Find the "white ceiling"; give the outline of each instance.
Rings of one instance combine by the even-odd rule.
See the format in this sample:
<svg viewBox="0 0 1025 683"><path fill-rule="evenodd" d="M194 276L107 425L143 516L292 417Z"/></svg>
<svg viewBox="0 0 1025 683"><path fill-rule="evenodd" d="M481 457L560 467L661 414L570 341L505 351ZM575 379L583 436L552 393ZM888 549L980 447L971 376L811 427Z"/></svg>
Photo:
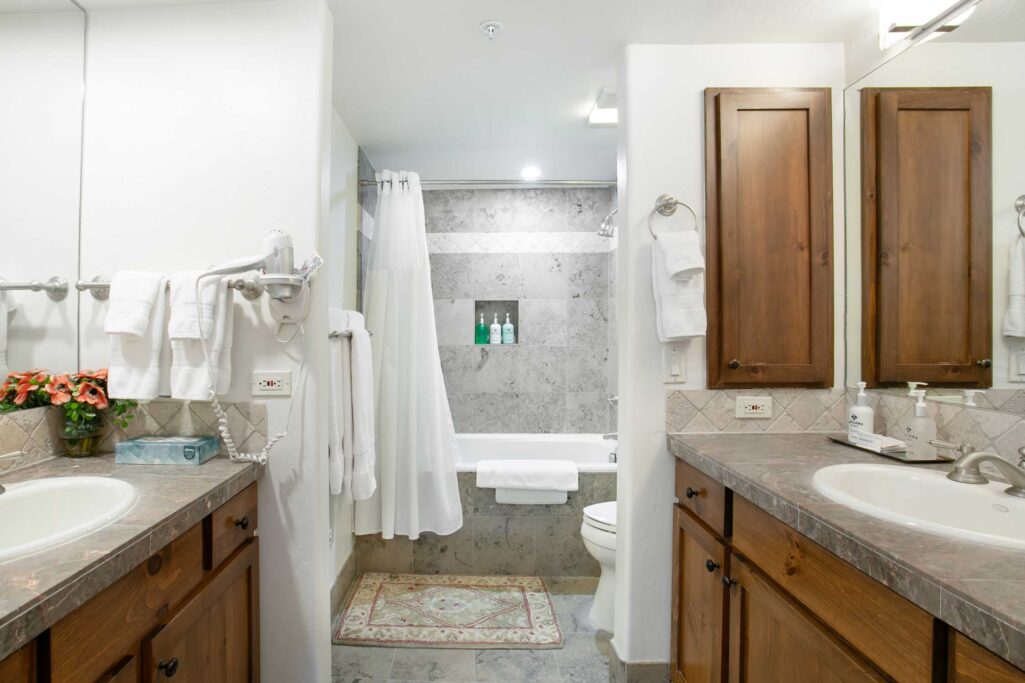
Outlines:
<svg viewBox="0 0 1025 683"><path fill-rule="evenodd" d="M7 13L37 12L79 10L70 0L0 0L0 14Z"/></svg>
<svg viewBox="0 0 1025 683"><path fill-rule="evenodd" d="M427 179L516 178L525 163L536 163L547 178L606 179L615 178L616 130L585 128L586 115L601 87L615 86L617 64L626 43L845 42L855 30L876 26L876 0L521 0L514 2L495 0L327 0L335 18L334 101L337 110L376 167L416 169ZM489 18L504 22L506 28L491 43L478 31L478 23Z"/></svg>

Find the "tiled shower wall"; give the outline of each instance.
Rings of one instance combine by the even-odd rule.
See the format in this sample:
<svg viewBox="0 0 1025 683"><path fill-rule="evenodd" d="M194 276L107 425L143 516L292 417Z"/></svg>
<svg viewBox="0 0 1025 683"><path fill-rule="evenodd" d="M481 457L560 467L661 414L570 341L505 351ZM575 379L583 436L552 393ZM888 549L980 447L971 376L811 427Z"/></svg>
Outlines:
<svg viewBox="0 0 1025 683"><path fill-rule="evenodd" d="M614 387L610 341L615 322L609 292L614 285L614 239L597 237L596 230L603 217L611 211L616 197L612 188L576 189L493 189L424 191L424 200L439 345L448 396L457 433L598 433L610 430L609 396ZM519 321L516 345L474 345L474 309L476 300L506 300L519 302Z"/></svg>

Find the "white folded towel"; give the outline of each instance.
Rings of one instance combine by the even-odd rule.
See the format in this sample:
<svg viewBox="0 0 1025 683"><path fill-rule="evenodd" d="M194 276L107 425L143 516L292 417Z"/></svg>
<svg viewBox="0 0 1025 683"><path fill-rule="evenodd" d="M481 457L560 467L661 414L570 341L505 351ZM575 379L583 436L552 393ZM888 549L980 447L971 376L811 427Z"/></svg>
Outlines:
<svg viewBox="0 0 1025 683"><path fill-rule="evenodd" d="M110 287L110 295L104 327L105 333L113 335L123 335L138 338L145 334L151 322L151 311L159 298L161 302L165 297L164 291L166 276L161 273L137 271L119 271L114 275Z"/></svg>
<svg viewBox="0 0 1025 683"><path fill-rule="evenodd" d="M168 332L171 342L172 359L170 373L171 398L206 401L211 399L210 384L214 385L214 393L219 395L227 392L230 385L231 367L231 351L233 339L233 290L226 286L227 278L216 276L200 280L200 314L197 314L196 297L196 282L199 272L177 273L171 277L170 314ZM201 329L212 362L209 372L199 336Z"/></svg>
<svg viewBox="0 0 1025 683"><path fill-rule="evenodd" d="M16 305L12 293L5 291L0 291L0 381L4 380L10 371L7 362L7 357L9 326L9 321L16 311ZM0 278L0 282L5 281Z"/></svg>
<svg viewBox="0 0 1025 683"><path fill-rule="evenodd" d="M1019 337L1025 337L1025 237L1020 236L1016 237L1010 253L1008 276L1008 302L1004 317L1003 332L1004 336Z"/></svg>
<svg viewBox="0 0 1025 683"><path fill-rule="evenodd" d="M575 462L562 460L518 459L516 460L483 460L478 462L476 484L477 488L500 488L557 491L578 491L578 471Z"/></svg>
<svg viewBox="0 0 1025 683"><path fill-rule="evenodd" d="M667 232L660 234L656 241L657 246L662 252L665 262L665 267L668 277L678 280L687 278L702 273L705 268L705 263L701 248L699 235L696 229L676 232Z"/></svg>
<svg viewBox="0 0 1025 683"><path fill-rule="evenodd" d="M362 315L356 312L333 309L329 313L329 323L332 328L349 334L340 338L331 353L329 480L330 492L334 495L342 495L344 500L368 500L377 489L375 473L376 456L375 441L373 365L371 341Z"/></svg>
<svg viewBox="0 0 1025 683"><path fill-rule="evenodd" d="M126 329L123 323L133 316L141 313L141 307L136 305L139 300L127 300L128 304L119 314L114 297L112 282L111 309L108 313L105 326L110 336L110 355L108 389L110 397L137 400L150 400L158 397L160 381L160 359L165 327L166 303L165 289L168 279L161 273L135 273L129 280L142 286L153 295L153 300L147 304L147 323L140 335L133 332L110 333L110 329ZM119 273L114 277L114 282L118 282ZM144 275L152 277L141 278L134 275ZM127 284L124 278L121 285ZM132 329L138 329L137 323Z"/></svg>
<svg viewBox="0 0 1025 683"><path fill-rule="evenodd" d="M704 303L703 274L699 274L680 279L671 278L665 264L665 256L660 246L662 236L652 244L652 271L653 291L656 309L656 320L658 336L661 342L668 342L705 335L707 327L707 318Z"/></svg>

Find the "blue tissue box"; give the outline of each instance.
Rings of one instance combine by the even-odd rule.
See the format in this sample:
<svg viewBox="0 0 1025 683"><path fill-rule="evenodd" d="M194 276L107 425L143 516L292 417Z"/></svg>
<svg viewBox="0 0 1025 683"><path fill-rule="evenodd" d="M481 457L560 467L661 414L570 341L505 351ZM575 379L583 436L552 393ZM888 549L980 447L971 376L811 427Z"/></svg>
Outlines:
<svg viewBox="0 0 1025 683"><path fill-rule="evenodd" d="M115 462L121 464L158 464L181 465L199 465L218 454L219 448L219 438L211 436L191 437L181 437L141 436L117 443L115 447Z"/></svg>

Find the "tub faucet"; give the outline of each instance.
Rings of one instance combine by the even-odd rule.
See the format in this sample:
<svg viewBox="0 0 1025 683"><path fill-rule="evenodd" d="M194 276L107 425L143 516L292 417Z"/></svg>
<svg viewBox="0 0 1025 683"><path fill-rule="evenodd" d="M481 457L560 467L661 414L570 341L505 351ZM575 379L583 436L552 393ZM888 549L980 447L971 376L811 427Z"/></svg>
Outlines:
<svg viewBox="0 0 1025 683"><path fill-rule="evenodd" d="M602 439L605 440L618 440L618 433L606 433L602 435Z"/></svg>

